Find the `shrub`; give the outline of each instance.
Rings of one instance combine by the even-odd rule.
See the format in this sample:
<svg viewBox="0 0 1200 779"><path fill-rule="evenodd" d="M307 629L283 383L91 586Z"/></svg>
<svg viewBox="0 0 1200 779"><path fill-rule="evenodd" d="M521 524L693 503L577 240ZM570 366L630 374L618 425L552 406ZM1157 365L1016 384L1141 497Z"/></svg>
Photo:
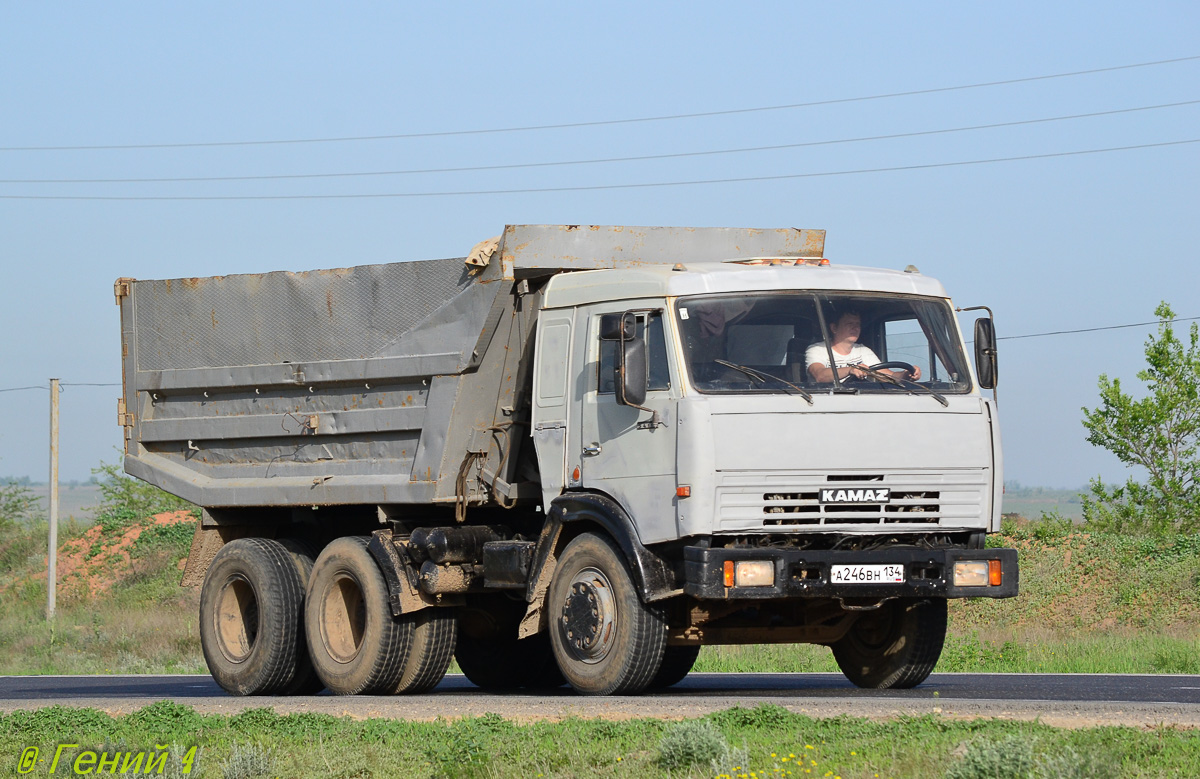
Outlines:
<svg viewBox="0 0 1200 779"><path fill-rule="evenodd" d="M91 472L100 477L97 482L102 496L101 502L94 509L97 524L107 533L122 529L146 517L163 512L181 510L197 510L194 505L154 486L123 474L122 460L114 463L102 463Z"/></svg>
<svg viewBox="0 0 1200 779"><path fill-rule="evenodd" d="M1032 745L1027 739L1015 736L1009 736L997 740L977 739L968 744L965 752L961 759L950 767L946 774L946 779L1033 779L1035 766Z"/></svg>
<svg viewBox="0 0 1200 779"><path fill-rule="evenodd" d="M175 524L161 525L154 525L143 530L131 548L131 553L138 556L162 549L170 550L178 554L187 554L198 524L194 522L180 522Z"/></svg>
<svg viewBox="0 0 1200 779"><path fill-rule="evenodd" d="M273 775L276 767L276 760L271 750L257 744L242 745L235 743L232 747L229 757L222 762L221 767L223 779L257 779Z"/></svg>
<svg viewBox="0 0 1200 779"><path fill-rule="evenodd" d="M1038 761L1038 774L1045 779L1119 779L1122 773L1119 759L1102 755L1094 751L1078 752L1069 745L1054 754L1043 755Z"/></svg>
<svg viewBox="0 0 1200 779"><path fill-rule="evenodd" d="M33 519L39 510L39 501L27 486L15 482L0 485L0 530Z"/></svg>
<svg viewBox="0 0 1200 779"><path fill-rule="evenodd" d="M660 742L658 764L664 768L670 770L685 768L695 765L716 763L727 757L730 751L725 739L720 730L709 720L682 720L668 728Z"/></svg>

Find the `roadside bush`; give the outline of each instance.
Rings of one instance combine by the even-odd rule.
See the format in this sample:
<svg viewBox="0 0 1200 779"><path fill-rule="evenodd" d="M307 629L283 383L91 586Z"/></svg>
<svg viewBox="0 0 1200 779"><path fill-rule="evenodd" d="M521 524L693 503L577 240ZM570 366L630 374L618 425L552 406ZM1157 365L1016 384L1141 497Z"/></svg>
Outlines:
<svg viewBox="0 0 1200 779"><path fill-rule="evenodd" d="M271 750L257 744L244 745L236 743L232 745L229 757L222 761L221 767L223 779L257 779L273 775L276 767L276 760Z"/></svg>
<svg viewBox="0 0 1200 779"><path fill-rule="evenodd" d="M0 530L11 527L34 518L39 512L39 501L28 487L15 483L0 484Z"/></svg>
<svg viewBox="0 0 1200 779"><path fill-rule="evenodd" d="M1054 753L1041 756L1037 761L1038 776L1047 779L1118 779L1123 775L1119 759L1092 751L1078 752L1069 745Z"/></svg>
<svg viewBox="0 0 1200 779"><path fill-rule="evenodd" d="M145 528L134 543L130 551L135 556L143 556L149 553L160 550L166 550L179 554L187 554L197 526L196 522L180 522L175 524L161 525L155 525Z"/></svg>
<svg viewBox="0 0 1200 779"><path fill-rule="evenodd" d="M683 720L671 726L664 734L660 743L658 764L668 770L680 769L703 764L712 765L728 756L729 750L726 740L719 729L709 720Z"/></svg>
<svg viewBox="0 0 1200 779"><path fill-rule="evenodd" d="M945 775L946 779L1034 779L1035 765L1032 746L1029 740L1016 735L993 740L982 738L969 742L961 759L950 767Z"/></svg>
<svg viewBox="0 0 1200 779"><path fill-rule="evenodd" d="M101 502L93 509L97 524L101 526L106 534L123 529L146 517L159 513L180 510L197 511L195 506L154 486L128 476L123 471L123 460L112 463L103 463L91 471L93 475L100 477L97 482L102 496Z"/></svg>

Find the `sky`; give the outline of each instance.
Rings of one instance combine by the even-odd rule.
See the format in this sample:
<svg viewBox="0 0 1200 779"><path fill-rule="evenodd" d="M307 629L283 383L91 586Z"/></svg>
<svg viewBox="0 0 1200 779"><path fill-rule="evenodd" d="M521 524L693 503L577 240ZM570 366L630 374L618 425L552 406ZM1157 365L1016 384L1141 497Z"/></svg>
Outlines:
<svg viewBox="0 0 1200 779"><path fill-rule="evenodd" d="M1200 317L1200 143L1052 157L1044 155L1200 139L1200 103L996 128L863 141L814 144L1200 101L1200 59L966 89L947 88L1200 56L1200 6L1194 2L1113 3L873 4L800 3L410 4L212 3L0 4L0 261L6 293L0 309L0 390L44 383L52 376L73 384L120 382L119 325L111 287L116 277L173 278L463 256L473 244L517 223L825 228L831 262L901 269L910 263L942 281L959 306L989 305L1000 337L1152 321L1163 299L1182 317ZM1007 478L1028 485L1078 487L1094 477L1123 481L1128 471L1112 455L1087 444L1080 408L1097 405L1100 373L1134 383L1152 326L1001 341L999 400ZM66 386L61 399L61 479L87 479L92 467L117 457L116 387ZM48 470L48 392L40 389L1 393L0 474L44 480ZM443 169L674 154L783 145L791 148L619 162L358 177L155 183L33 183L29 180L266 176ZM392 198L169 200L164 197L393 194ZM420 137L312 143L164 146L414 134ZM146 200L32 199L28 196L151 197ZM710 116L601 124L597 122L715 112ZM470 131L582 123L586 126L499 132ZM760 179L670 186L620 187L714 179ZM62 146L139 146L143 148L50 150ZM1008 157L1033 159L945 166Z"/></svg>

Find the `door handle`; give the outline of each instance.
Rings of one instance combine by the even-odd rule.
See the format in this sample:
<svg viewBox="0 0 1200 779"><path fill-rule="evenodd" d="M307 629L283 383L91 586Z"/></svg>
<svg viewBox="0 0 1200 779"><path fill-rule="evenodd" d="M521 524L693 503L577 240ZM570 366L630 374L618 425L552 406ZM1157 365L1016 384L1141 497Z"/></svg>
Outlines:
<svg viewBox="0 0 1200 779"><path fill-rule="evenodd" d="M591 445L583 448L582 453L586 456L594 456L600 454L602 450L600 443L594 443Z"/></svg>

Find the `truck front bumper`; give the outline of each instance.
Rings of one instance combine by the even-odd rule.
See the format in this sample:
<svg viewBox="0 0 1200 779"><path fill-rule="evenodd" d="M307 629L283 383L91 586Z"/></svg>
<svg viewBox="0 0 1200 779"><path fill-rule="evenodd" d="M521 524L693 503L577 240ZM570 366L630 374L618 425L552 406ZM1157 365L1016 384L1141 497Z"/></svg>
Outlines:
<svg viewBox="0 0 1200 779"><path fill-rule="evenodd" d="M746 549L710 548L692 546L684 548L685 574L684 592L697 598L724 600L793 598L866 598L919 597L964 598L973 597L1008 598L1018 595L1019 575L1017 551L1013 549L925 549L902 547L864 551L818 551L770 548ZM903 582L860 581L839 583L832 580L833 566L858 566L888 565L904 567ZM956 562L1000 561L1001 583L978 586L956 586L953 579ZM773 583L751 586L726 586L726 562L736 565L740 561L765 561L774 568Z"/></svg>

